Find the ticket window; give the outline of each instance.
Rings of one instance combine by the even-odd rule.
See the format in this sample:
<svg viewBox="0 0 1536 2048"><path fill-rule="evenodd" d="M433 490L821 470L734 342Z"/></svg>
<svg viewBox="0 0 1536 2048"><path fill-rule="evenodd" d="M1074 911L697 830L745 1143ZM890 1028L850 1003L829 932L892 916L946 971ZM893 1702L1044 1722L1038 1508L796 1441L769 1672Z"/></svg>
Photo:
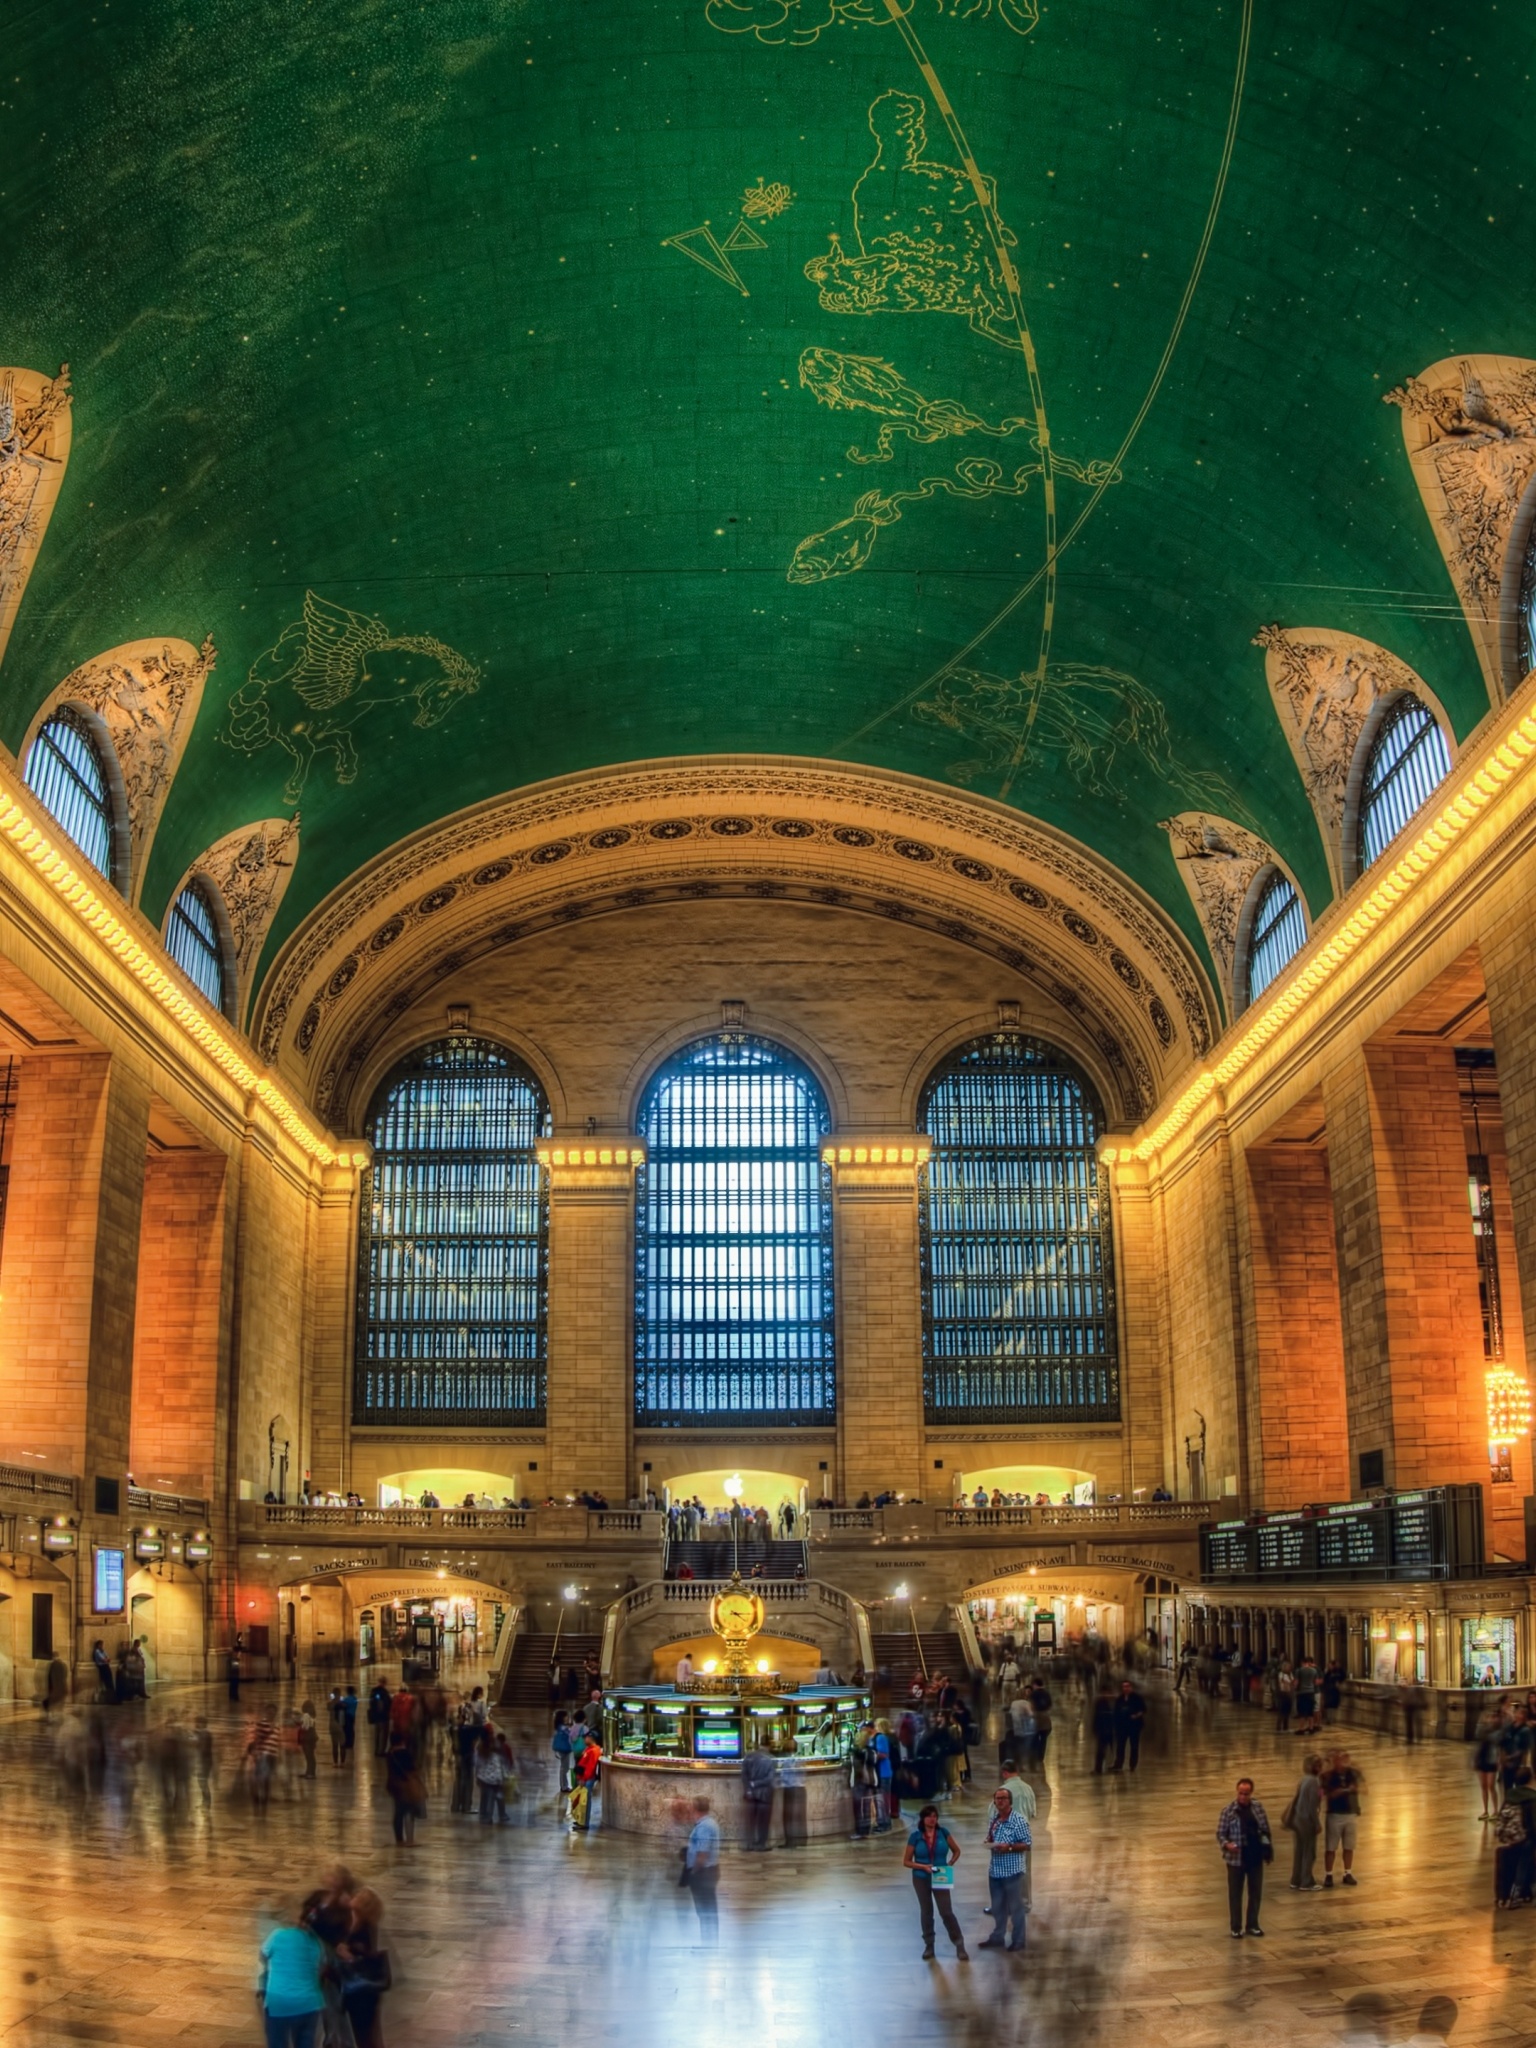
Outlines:
<svg viewBox="0 0 1536 2048"><path fill-rule="evenodd" d="M1517 1684L1515 1646L1515 1624L1512 1617L1482 1616L1461 1621L1461 1684L1476 1689L1495 1689Z"/></svg>

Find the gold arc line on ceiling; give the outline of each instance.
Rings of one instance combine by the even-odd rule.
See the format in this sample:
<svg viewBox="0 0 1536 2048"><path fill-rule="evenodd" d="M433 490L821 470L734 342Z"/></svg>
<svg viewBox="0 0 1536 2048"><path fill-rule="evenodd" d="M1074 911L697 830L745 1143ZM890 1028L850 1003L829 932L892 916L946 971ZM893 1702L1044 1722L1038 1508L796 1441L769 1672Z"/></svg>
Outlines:
<svg viewBox="0 0 1536 2048"><path fill-rule="evenodd" d="M324 1166L366 1165L369 1154L337 1149L301 1114L283 1089L249 1060L199 1004L182 990L147 948L57 848L20 804L7 795L0 798L0 830L83 925L93 932L162 1009L204 1051L231 1081L261 1102L283 1130L311 1157Z"/></svg>
<svg viewBox="0 0 1536 2048"><path fill-rule="evenodd" d="M1209 253L1229 176L1244 92L1255 0L1243 0L1238 50L1223 146L1205 224L1172 328L1154 375L1111 465L1111 473L1120 468L1150 412L1173 361ZM935 671L832 748L834 756L856 745L892 717L897 716L969 658L1035 589L1075 540L1109 486L1108 477L1093 492L1057 546L1053 560L1042 564L982 628Z"/></svg>
<svg viewBox="0 0 1536 2048"><path fill-rule="evenodd" d="M1223 1057L1190 1083L1148 1135L1133 1146L1105 1148L1105 1159L1128 1158L1145 1161L1160 1153L1218 1088L1230 1084L1357 949L1408 891L1430 871L1525 764L1536 755L1536 714L1526 713L1492 748L1417 838L1365 896L1339 928L1273 1000Z"/></svg>

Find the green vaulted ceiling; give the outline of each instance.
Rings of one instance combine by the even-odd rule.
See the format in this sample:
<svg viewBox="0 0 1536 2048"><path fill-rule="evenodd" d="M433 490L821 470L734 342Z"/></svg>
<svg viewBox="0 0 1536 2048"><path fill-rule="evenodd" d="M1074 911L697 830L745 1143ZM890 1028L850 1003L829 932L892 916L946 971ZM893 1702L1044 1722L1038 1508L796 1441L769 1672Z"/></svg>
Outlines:
<svg viewBox="0 0 1536 2048"><path fill-rule="evenodd" d="M143 904L153 916L200 849L246 821L302 808L302 856L273 943L364 858L448 811L542 777L656 755L741 751L840 757L960 783L1037 815L1100 849L1198 933L1159 820L1200 807L1248 822L1290 861L1317 912L1329 896L1323 846L1272 705L1254 633L1270 621L1363 633L1416 668L1464 735L1489 703L1386 391L1458 350L1531 354L1530 16L1482 1L1253 0L973 0L13 0L0 65L0 363L72 371L75 437L63 488L0 672L0 734L16 747L38 702L81 660L144 635L215 639L219 659L157 839Z"/></svg>

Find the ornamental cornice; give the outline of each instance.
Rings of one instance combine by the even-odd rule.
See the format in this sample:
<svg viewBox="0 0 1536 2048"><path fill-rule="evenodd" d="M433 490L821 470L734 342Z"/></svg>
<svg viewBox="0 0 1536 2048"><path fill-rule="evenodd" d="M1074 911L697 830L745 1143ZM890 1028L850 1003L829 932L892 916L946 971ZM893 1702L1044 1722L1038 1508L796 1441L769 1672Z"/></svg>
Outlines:
<svg viewBox="0 0 1536 2048"><path fill-rule="evenodd" d="M1075 1016L1116 1072L1124 1115L1135 1117L1211 1038L1216 1006L1180 932L1122 876L1075 843L989 803L904 778L804 763L729 760L655 764L560 782L481 806L403 843L340 888L289 941L266 980L256 1014L259 1041L328 1105L343 1103L368 1045L438 976L553 923L692 894L783 896L906 919L992 953L1040 984Z"/></svg>

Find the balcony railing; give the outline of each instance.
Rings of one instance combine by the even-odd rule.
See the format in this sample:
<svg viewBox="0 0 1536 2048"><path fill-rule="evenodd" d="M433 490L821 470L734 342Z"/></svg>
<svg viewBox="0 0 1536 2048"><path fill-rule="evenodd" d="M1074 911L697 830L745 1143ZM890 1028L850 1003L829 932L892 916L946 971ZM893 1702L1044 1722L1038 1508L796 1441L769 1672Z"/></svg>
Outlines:
<svg viewBox="0 0 1536 2048"><path fill-rule="evenodd" d="M78 1482L71 1476L0 1462L0 1490L13 1494L23 1494L40 1502L73 1507L78 1501Z"/></svg>
<svg viewBox="0 0 1536 2048"><path fill-rule="evenodd" d="M205 1523L208 1516L208 1502L202 1498L162 1492L130 1485L127 1491L127 1504L131 1513L150 1513L165 1519L189 1519Z"/></svg>
<svg viewBox="0 0 1536 2048"><path fill-rule="evenodd" d="M894 1504L887 1508L812 1510L809 1529L813 1539L874 1537L910 1539L926 1533L989 1533L998 1531L1088 1529L1144 1533L1159 1528L1171 1532L1230 1514L1235 1504L1229 1499L1218 1502L1111 1502L1077 1505L975 1507L970 1505Z"/></svg>
<svg viewBox="0 0 1536 2048"><path fill-rule="evenodd" d="M563 1506L553 1509L367 1507L312 1504L245 1503L241 1517L258 1527L327 1530L358 1530L377 1535L427 1533L537 1536L542 1521L547 1535L560 1540L578 1532L584 1518L587 1536L622 1537L660 1545L665 1520L659 1513L627 1510L592 1510Z"/></svg>

